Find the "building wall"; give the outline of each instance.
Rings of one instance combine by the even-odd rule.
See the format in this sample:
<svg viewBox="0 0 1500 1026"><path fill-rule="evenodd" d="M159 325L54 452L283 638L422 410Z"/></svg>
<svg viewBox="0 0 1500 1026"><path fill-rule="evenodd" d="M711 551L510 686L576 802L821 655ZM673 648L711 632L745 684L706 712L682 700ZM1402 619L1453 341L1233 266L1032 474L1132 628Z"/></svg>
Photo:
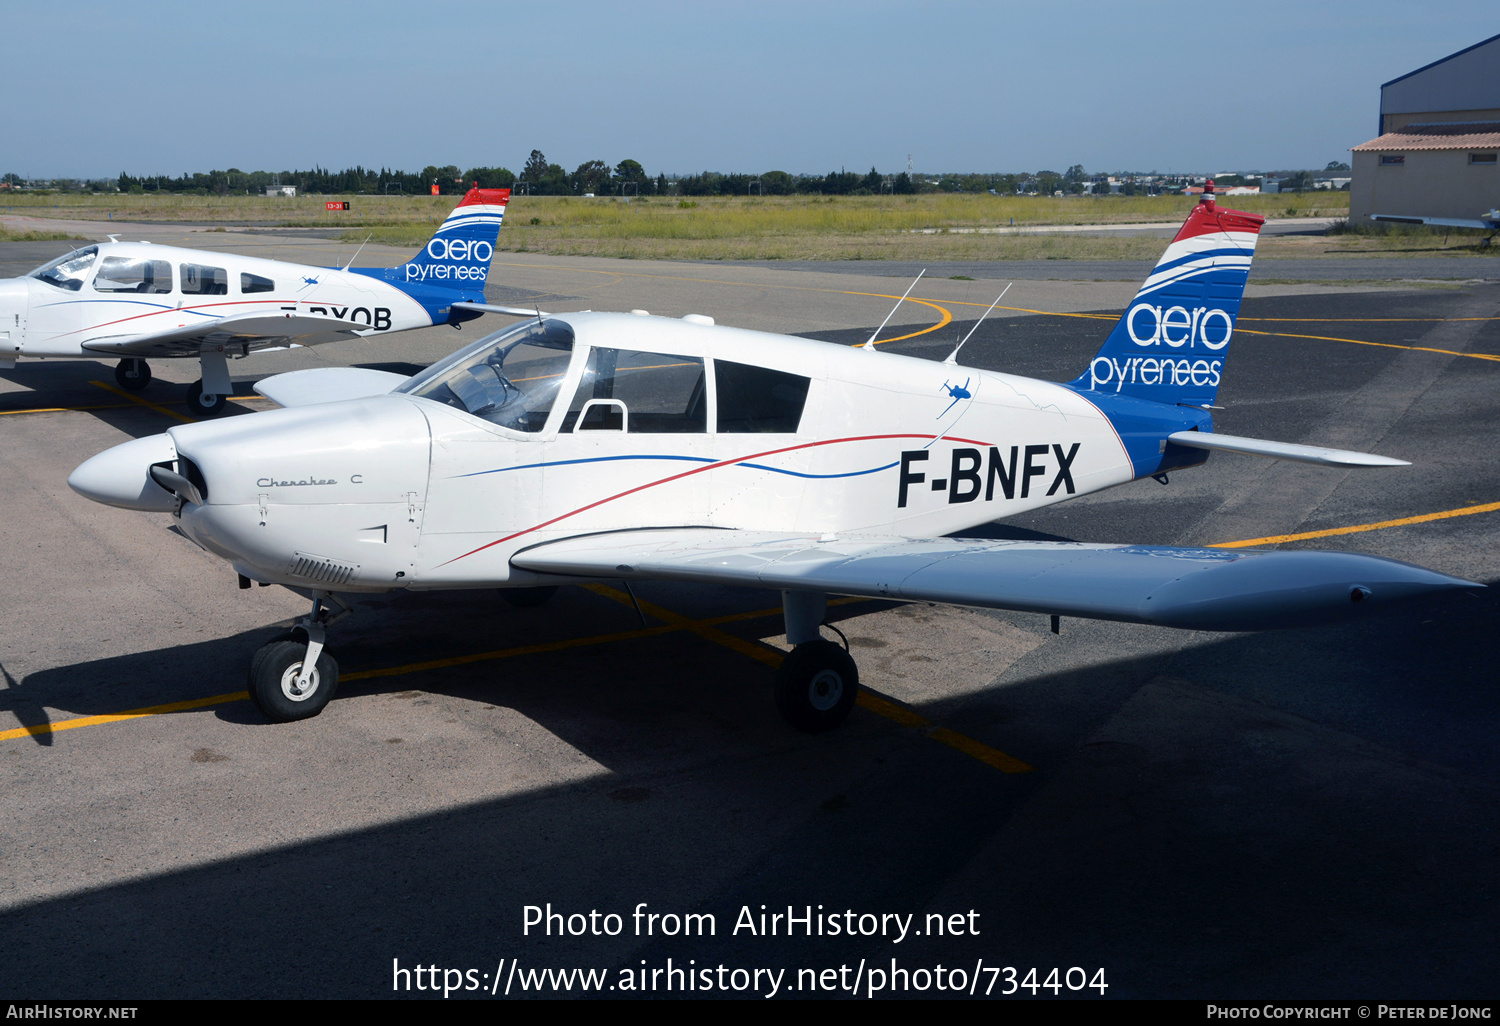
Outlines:
<svg viewBox="0 0 1500 1026"><path fill-rule="evenodd" d="M1500 168L1495 165L1469 165L1467 151L1405 151L1405 164L1398 166L1381 166L1378 152L1353 152L1350 215L1350 224L1367 223L1371 214L1464 218L1475 218L1500 206Z"/></svg>
<svg viewBox="0 0 1500 1026"><path fill-rule="evenodd" d="M1500 77L1495 73L1500 64L1500 37L1495 37L1387 84L1381 90L1382 133L1393 129L1384 118L1393 115L1441 111L1445 112L1491 110L1500 106ZM1425 120L1481 120L1467 117L1441 118L1431 117L1429 113Z"/></svg>
<svg viewBox="0 0 1500 1026"><path fill-rule="evenodd" d="M1388 112L1383 115L1384 127L1382 134L1399 130L1410 124L1418 124L1464 122L1500 122L1500 107L1461 110L1442 110L1395 113Z"/></svg>

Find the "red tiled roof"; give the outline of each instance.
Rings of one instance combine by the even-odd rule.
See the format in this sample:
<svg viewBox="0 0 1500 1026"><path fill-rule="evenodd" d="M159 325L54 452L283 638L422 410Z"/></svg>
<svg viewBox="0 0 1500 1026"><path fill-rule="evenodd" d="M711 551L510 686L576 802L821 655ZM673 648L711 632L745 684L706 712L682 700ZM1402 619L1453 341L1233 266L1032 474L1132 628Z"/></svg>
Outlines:
<svg viewBox="0 0 1500 1026"><path fill-rule="evenodd" d="M1351 148L1353 152L1439 150L1500 149L1500 121L1438 124L1412 124L1380 136L1373 140Z"/></svg>

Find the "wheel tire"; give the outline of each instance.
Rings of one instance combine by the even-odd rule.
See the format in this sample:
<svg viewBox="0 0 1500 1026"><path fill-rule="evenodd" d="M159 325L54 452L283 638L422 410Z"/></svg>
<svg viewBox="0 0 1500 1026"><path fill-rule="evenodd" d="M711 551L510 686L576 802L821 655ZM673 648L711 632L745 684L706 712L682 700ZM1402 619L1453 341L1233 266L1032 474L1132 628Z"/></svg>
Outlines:
<svg viewBox="0 0 1500 1026"><path fill-rule="evenodd" d="M312 717L320 713L334 695L338 680L338 665L326 650L320 653L309 687L299 696L295 694L295 684L306 649L306 643L280 640L264 645L252 659L248 683L250 696L255 705L273 722L288 722Z"/></svg>
<svg viewBox="0 0 1500 1026"><path fill-rule="evenodd" d="M508 588L498 589L503 600L513 607L518 608L531 608L538 607L548 602L559 590L559 586L539 586L523 588Z"/></svg>
<svg viewBox="0 0 1500 1026"><path fill-rule="evenodd" d="M210 418L218 416L226 408L228 396L222 395L206 396L203 391L203 383L201 379L192 384L188 390L187 404L191 415L200 418Z"/></svg>
<svg viewBox="0 0 1500 1026"><path fill-rule="evenodd" d="M125 358L118 363L114 372L116 380L120 387L128 391L141 391L152 381L152 373L147 362L138 358Z"/></svg>
<svg viewBox="0 0 1500 1026"><path fill-rule="evenodd" d="M858 671L853 659L839 646L827 640L817 640L799 645L785 658L775 677L775 698L778 711L789 724L799 730L812 733L827 731L839 725L852 710L858 694Z"/></svg>

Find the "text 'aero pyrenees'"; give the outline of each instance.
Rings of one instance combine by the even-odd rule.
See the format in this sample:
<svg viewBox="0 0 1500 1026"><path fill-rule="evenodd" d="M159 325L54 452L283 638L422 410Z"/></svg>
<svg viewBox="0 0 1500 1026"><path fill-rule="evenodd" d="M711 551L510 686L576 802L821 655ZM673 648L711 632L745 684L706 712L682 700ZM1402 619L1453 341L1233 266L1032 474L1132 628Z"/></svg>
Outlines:
<svg viewBox="0 0 1500 1026"><path fill-rule="evenodd" d="M446 323L457 325L480 315L455 304L484 299L484 288L510 189L479 189L476 184L448 216L424 248L407 263L387 268L325 268L209 251L117 241L88 246L59 257L22 277L0 282L0 368L13 368L20 359L119 356L115 377L120 386L135 392L148 386L153 376L146 358L194 358L200 362L201 378L188 389L188 410L200 418L219 414L232 391L227 362L266 349L313 345ZM368 388L386 392L397 380L377 371L364 371Z"/></svg>
<svg viewBox="0 0 1500 1026"><path fill-rule="evenodd" d="M1395 601L1469 583L1404 563L1344 552L1235 550L952 539L950 533L1126 482L1202 463L1214 448L1344 467L1400 465L1399 459L1213 434L1209 410L1222 377L1261 217L1218 209L1208 191L1094 359L1077 381L1057 384L886 353L719 326L708 319L588 313L536 317L478 341L378 396L356 369L319 369L269 377L258 390L290 408L184 427L117 446L79 466L69 483L88 498L126 508L175 512L183 532L250 580L293 587L314 603L293 636L263 646L251 664L251 696L271 719L313 716L332 697L338 670L323 641L340 593L494 587L531 591L582 579L665 579L780 589L791 652L777 673L776 703L789 723L810 731L836 726L854 704L858 670L845 650L819 636L829 593L958 604L1213 630L1248 630L1329 622Z"/></svg>

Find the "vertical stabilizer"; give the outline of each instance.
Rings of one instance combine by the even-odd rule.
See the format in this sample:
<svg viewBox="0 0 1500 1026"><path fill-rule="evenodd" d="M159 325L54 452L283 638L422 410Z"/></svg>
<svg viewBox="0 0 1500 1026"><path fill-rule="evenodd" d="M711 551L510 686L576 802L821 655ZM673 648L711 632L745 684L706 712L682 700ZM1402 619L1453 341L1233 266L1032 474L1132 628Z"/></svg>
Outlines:
<svg viewBox="0 0 1500 1026"><path fill-rule="evenodd" d="M1259 215L1220 208L1216 203L1211 179L1199 201L1084 374L1069 384L1075 389L1126 396L1177 405L1211 406L1219 387L1263 217Z"/></svg>

